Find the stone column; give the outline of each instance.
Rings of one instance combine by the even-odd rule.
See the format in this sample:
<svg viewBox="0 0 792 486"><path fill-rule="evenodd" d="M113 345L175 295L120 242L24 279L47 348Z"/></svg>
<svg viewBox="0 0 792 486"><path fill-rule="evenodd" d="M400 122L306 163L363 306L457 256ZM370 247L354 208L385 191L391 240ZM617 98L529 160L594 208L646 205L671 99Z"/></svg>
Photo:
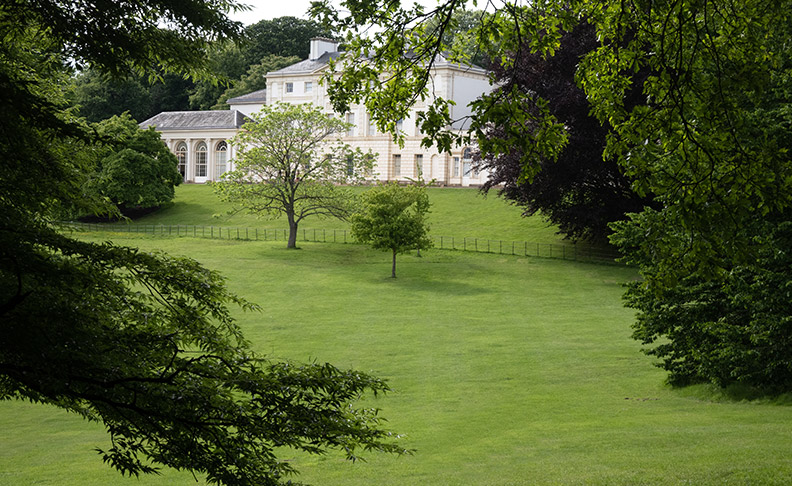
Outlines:
<svg viewBox="0 0 792 486"><path fill-rule="evenodd" d="M193 142L191 138L186 138L184 141L186 145L187 149L186 160L185 181L194 181L195 176L194 161L194 149Z"/></svg>
<svg viewBox="0 0 792 486"><path fill-rule="evenodd" d="M207 169L206 173L207 177L207 180L214 181L215 179L215 151L212 142L211 138L207 138L203 141L206 145L207 151L206 155Z"/></svg>
<svg viewBox="0 0 792 486"><path fill-rule="evenodd" d="M234 170L234 165L233 161L235 154L236 151L234 146L227 140L226 139L227 147L227 171Z"/></svg>

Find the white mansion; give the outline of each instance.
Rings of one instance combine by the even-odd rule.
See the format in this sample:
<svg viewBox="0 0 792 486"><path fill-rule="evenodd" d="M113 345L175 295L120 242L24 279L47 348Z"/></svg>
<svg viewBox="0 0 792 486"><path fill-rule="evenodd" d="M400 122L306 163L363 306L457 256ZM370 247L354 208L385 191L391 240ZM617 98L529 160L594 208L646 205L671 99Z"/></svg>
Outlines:
<svg viewBox="0 0 792 486"><path fill-rule="evenodd" d="M160 132L165 143L179 160L179 169L186 181L200 183L217 179L233 164L234 148L228 142L248 119L247 115L260 110L264 104L287 103L311 103L332 114L332 108L324 86L318 83L328 66L328 59L339 57L337 42L317 37L312 40L309 59L267 74L267 89L229 99L230 111L163 112L141 123L141 127L153 126ZM393 142L391 134L379 133L364 106L353 106L350 112L343 114L346 120L356 126L342 136L345 142L364 151L370 150L378 154L374 168L375 178L379 180L398 181L421 176L426 180L435 179L439 184L468 186L482 184L488 175L472 170L471 148L460 148L451 155L420 147L423 136L417 126L414 112L396 125L406 136L403 148ZM460 120L470 114L469 103L490 89L486 71L477 67L453 64L441 59L435 63L431 73L435 95L456 102L451 108L452 119ZM413 109L420 110L426 106L418 105ZM453 129L462 130L461 123Z"/></svg>

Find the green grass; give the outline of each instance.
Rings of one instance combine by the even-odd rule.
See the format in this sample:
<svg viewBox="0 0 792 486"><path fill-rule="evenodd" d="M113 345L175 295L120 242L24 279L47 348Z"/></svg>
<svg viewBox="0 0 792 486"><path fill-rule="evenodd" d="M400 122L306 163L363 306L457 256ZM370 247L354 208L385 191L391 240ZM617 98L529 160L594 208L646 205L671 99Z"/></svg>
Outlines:
<svg viewBox="0 0 792 486"><path fill-rule="evenodd" d="M496 196L495 192L485 197L475 188L429 188L429 194L432 205L430 216L431 233L436 235L522 241L571 245L556 234L556 228L550 225L539 216L521 218L521 209ZM243 226L251 227L284 229L289 227L283 218L274 220L256 218L256 216L244 213L227 214L232 206L218 200L209 185L185 184L177 187L174 204L155 213L137 220L136 224ZM349 225L336 219L323 219L315 217L307 219L301 224L301 228L312 229L346 229ZM360 192L367 188L357 187L353 191Z"/></svg>
<svg viewBox="0 0 792 486"><path fill-rule="evenodd" d="M394 485L753 485L792 484L792 407L763 401L734 401L703 387L675 391L663 384L664 376L629 336L633 313L621 306L622 283L636 276L629 268L540 259L436 250L398 258L399 279L390 280L388 255L354 245L304 243L299 251L286 251L280 242L250 242L94 234L89 237L188 255L226 274L231 289L263 306L262 313L239 313L238 320L259 353L303 361L315 360L372 372L389 380L394 392L369 403L381 408L391 430L404 435L403 445L417 450L413 456L366 455L369 462L350 464L336 454L314 458L282 451L303 473L295 479L325 486ZM89 449L108 445L97 426L45 407L13 402L0 403L0 485L39 484L77 485L92 484L145 485L194 484L191 475L168 472L167 476L132 480L115 476Z"/></svg>

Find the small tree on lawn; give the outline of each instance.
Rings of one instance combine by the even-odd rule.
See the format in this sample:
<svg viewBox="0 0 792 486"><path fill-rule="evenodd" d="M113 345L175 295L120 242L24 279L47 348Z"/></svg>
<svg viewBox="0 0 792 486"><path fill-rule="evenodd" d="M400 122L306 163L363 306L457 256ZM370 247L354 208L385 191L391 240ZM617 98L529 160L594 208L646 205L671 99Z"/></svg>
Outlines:
<svg viewBox="0 0 792 486"><path fill-rule="evenodd" d="M294 105L280 103L274 106L266 106L258 113L252 115L253 121L245 124L242 131L231 142L239 151L234 160L235 169L226 173L221 180L212 185L221 199L232 203L236 210L244 210L253 214L275 218L285 214L289 225L288 248L296 248L298 224L309 215L328 216L346 219L351 211L352 193L340 184L360 183L371 170L373 155L353 149L339 140L332 140L330 136L348 131L350 124L326 114L310 104Z"/></svg>
<svg viewBox="0 0 792 486"><path fill-rule="evenodd" d="M385 183L377 186L361 195L361 207L351 218L351 233L354 238L363 243L369 244L373 249L392 250L392 278L396 278L396 255L415 249L428 249L433 245L428 233L426 218L430 205L425 187L421 185L400 186L396 183Z"/></svg>

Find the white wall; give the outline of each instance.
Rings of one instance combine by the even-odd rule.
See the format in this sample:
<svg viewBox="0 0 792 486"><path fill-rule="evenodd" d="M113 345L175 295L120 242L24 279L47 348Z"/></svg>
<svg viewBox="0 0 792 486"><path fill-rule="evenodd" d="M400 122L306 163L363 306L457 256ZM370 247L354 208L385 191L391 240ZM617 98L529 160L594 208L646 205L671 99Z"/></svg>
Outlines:
<svg viewBox="0 0 792 486"><path fill-rule="evenodd" d="M471 115L472 111L468 105L484 93L488 92L492 89L488 80L459 73L455 73L453 77L451 98L457 103L452 107L451 112L452 119L457 120ZM470 121L464 120L451 126L455 129L467 129Z"/></svg>

